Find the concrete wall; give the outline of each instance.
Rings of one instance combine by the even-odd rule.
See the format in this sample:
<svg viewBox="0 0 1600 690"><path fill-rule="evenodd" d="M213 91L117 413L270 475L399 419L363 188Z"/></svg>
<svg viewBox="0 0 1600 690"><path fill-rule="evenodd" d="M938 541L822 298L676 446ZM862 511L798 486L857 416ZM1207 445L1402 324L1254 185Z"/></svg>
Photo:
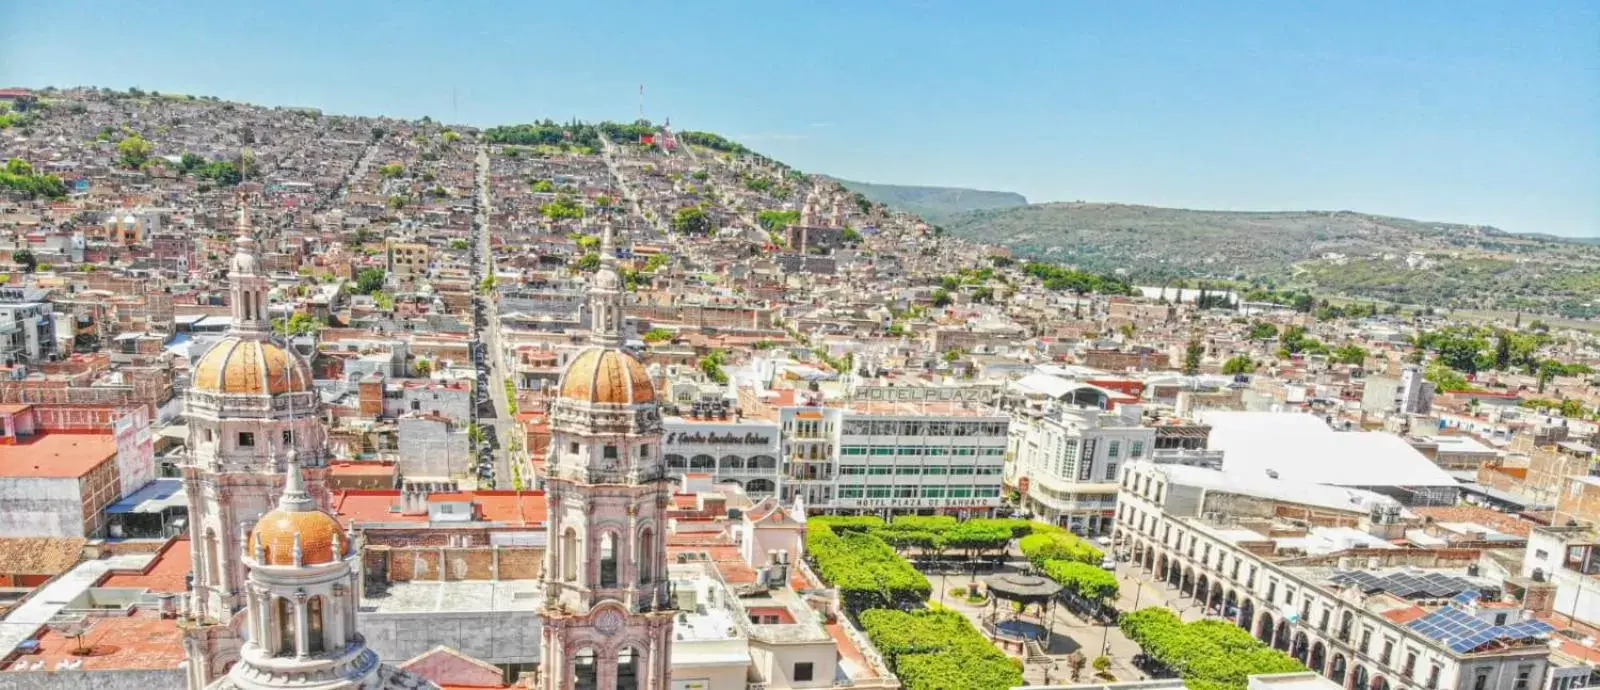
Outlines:
<svg viewBox="0 0 1600 690"><path fill-rule="evenodd" d="M7 478L0 479L0 534L17 537L28 536L84 537L83 510L84 497L80 495L79 483L76 478Z"/></svg>
<svg viewBox="0 0 1600 690"><path fill-rule="evenodd" d="M184 688L188 680L182 668L155 670L75 671L0 672L0 690L80 690L84 688L94 688L98 690L150 690L158 688Z"/></svg>
<svg viewBox="0 0 1600 690"><path fill-rule="evenodd" d="M454 474L469 473L473 464L465 424L452 430L449 424L435 419L415 418L403 418L398 421L397 443L399 452L398 462L400 473L410 477L448 477Z"/></svg>
<svg viewBox="0 0 1600 690"><path fill-rule="evenodd" d="M542 622L537 611L472 612L428 612L412 613L363 613L358 616L359 626L369 645L384 659L395 663L423 654L440 645L450 646L468 656L494 664L517 663L538 663Z"/></svg>

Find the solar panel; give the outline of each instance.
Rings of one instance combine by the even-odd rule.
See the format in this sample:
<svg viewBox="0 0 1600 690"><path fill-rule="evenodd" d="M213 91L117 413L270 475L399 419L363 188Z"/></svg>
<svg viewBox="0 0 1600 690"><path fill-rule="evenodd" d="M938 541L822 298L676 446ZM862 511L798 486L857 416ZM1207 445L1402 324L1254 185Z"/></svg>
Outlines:
<svg viewBox="0 0 1600 690"><path fill-rule="evenodd" d="M1467 590L1453 597L1452 601L1457 604L1465 605L1469 605L1479 600L1481 596L1476 590Z"/></svg>

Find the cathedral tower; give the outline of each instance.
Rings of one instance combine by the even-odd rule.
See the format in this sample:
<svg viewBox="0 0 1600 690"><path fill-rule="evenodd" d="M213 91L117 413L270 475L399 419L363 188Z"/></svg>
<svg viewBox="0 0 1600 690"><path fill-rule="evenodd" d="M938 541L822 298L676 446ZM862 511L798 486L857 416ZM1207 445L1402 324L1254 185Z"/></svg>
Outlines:
<svg viewBox="0 0 1600 690"><path fill-rule="evenodd" d="M188 420L190 456L182 471L190 510L190 534L192 550L192 585L187 607L191 687L205 687L237 660L246 569L242 561L245 537L261 515L271 510L284 487L284 462L297 456L303 465L306 490L316 505L326 510L331 500L326 489L326 432L314 413L317 400L309 367L294 354L270 340L271 328L267 310L270 281L259 264L247 204L241 203L234 254L229 267L232 324L228 333L193 365L183 409Z"/></svg>
<svg viewBox="0 0 1600 690"><path fill-rule="evenodd" d="M547 596L543 613L540 678L544 690L667 690L673 615L669 608L665 551L665 513L670 496L661 453L661 420L654 387L642 363L621 348L623 326L620 279L616 267L613 229L607 223L602 242L602 263L591 288L594 345L574 358L563 373L551 411L551 451L548 468L549 538L544 576Z"/></svg>

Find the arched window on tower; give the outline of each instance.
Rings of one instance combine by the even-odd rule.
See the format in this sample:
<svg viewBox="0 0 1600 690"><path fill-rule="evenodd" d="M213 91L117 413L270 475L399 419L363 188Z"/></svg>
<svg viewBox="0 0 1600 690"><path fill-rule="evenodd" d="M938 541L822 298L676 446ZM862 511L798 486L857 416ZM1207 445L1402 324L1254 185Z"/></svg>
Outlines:
<svg viewBox="0 0 1600 690"><path fill-rule="evenodd" d="M312 596L307 603L308 654L319 654L327 651L324 639L323 598L319 596Z"/></svg>
<svg viewBox="0 0 1600 690"><path fill-rule="evenodd" d="M294 606L289 599L280 597L276 601L276 614L273 623L277 626L278 640L278 648L276 656L283 656L292 657L297 655L297 649L295 635L296 619Z"/></svg>
<svg viewBox="0 0 1600 690"><path fill-rule="evenodd" d="M598 686L597 672L598 668L596 653L592 648L585 648L576 652L572 658L573 677L575 690L596 690Z"/></svg>
<svg viewBox="0 0 1600 690"><path fill-rule="evenodd" d="M599 588L613 588L618 586L618 565L616 535L610 531L601 536L600 550L600 561Z"/></svg>
<svg viewBox="0 0 1600 690"><path fill-rule="evenodd" d="M617 662L617 690L638 690L639 686L641 654L632 647L626 647L618 651Z"/></svg>
<svg viewBox="0 0 1600 690"><path fill-rule="evenodd" d="M569 527L563 534L561 546L562 562L562 576L564 580L570 582L576 580L578 571L577 563L578 559L577 538L575 530Z"/></svg>
<svg viewBox="0 0 1600 690"><path fill-rule="evenodd" d="M653 548L654 537L653 530L646 526L639 534L637 547L636 564L638 572L638 583L642 585L650 583L653 575L652 570L654 547Z"/></svg>

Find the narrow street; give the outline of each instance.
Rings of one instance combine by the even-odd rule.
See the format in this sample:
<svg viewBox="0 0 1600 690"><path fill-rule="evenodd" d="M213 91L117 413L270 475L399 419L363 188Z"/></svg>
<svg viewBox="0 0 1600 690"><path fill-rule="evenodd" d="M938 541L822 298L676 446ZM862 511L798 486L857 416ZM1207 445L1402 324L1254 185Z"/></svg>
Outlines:
<svg viewBox="0 0 1600 690"><path fill-rule="evenodd" d="M484 429L486 441L493 450L493 488L498 489L514 489L514 475L511 468L512 452L509 443L513 436L515 422L506 393L502 343L497 302L494 291L484 292L480 290L474 305L478 348L475 354L478 372L477 386L488 395L479 399L477 423ZM490 161L487 146L480 146L477 155L477 211L473 225L473 243L475 255L473 278L474 286L479 285L494 272L493 253L489 223L491 207L490 176Z"/></svg>

